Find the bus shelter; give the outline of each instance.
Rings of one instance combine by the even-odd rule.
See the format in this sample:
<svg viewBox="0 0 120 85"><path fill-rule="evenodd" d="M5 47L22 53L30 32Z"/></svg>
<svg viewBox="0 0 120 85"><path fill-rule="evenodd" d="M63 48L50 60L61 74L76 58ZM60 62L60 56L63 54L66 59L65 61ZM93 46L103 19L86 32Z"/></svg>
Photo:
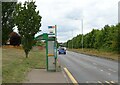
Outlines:
<svg viewBox="0 0 120 85"><path fill-rule="evenodd" d="M44 33L43 34L36 37L37 40L45 40L46 46L45 45L46 49L46 67L47 71L56 71L56 67L57 53L57 39L55 35L56 34L52 34Z"/></svg>

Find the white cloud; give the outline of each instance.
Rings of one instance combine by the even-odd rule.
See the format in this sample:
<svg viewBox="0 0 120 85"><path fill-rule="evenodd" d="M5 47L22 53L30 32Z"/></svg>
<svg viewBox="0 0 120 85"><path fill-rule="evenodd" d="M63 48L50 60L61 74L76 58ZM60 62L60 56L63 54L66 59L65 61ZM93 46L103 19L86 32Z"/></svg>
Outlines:
<svg viewBox="0 0 120 85"><path fill-rule="evenodd" d="M66 40L73 38L71 37L81 33L81 20L83 17L84 21L84 34L85 34L91 31L93 27L94 28L99 29L103 27L105 26L103 25L110 24L108 25L116 24L118 19L118 1L120 0L36 0L37 10L39 10L42 17L42 27L40 28L43 32L47 32L47 26L50 25L57 25L58 27L58 41L63 42L68 41ZM26 0L17 0L23 2ZM72 29L73 30L73 36L72 34ZM74 20L77 19L79 20Z"/></svg>

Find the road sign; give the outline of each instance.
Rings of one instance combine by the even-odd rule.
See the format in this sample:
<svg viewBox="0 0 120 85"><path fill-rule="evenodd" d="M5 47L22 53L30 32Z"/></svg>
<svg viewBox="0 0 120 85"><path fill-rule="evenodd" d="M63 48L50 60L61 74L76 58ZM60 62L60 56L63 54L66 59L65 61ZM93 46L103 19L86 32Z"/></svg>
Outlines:
<svg viewBox="0 0 120 85"><path fill-rule="evenodd" d="M48 30L50 34L55 34L56 26L48 26Z"/></svg>

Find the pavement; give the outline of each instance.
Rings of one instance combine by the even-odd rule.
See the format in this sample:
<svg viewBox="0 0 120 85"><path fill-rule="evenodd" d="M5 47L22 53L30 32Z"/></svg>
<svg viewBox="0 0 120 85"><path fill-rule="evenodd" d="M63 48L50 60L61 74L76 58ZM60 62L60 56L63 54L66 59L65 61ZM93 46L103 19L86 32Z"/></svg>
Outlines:
<svg viewBox="0 0 120 85"><path fill-rule="evenodd" d="M67 84L71 85L69 84L72 83L71 78L70 80L69 75L66 75L70 72L66 72L61 66L61 65L57 59L57 61L56 72L52 71L48 71L45 69L33 69L29 72L28 73L26 79L23 84L24 85L30 85L28 84L32 85L30 84L36 85L37 84L38 85L42 83L43 84L44 83L46 83L51 84L49 83L54 84L58 84L62 83L63 84L64 82L64 85L69 85Z"/></svg>
<svg viewBox="0 0 120 85"><path fill-rule="evenodd" d="M64 73L62 72L64 71L56 72L47 72L46 69L33 69L33 70L29 72L27 78L26 77L27 81L26 79L25 83L68 83L67 79Z"/></svg>

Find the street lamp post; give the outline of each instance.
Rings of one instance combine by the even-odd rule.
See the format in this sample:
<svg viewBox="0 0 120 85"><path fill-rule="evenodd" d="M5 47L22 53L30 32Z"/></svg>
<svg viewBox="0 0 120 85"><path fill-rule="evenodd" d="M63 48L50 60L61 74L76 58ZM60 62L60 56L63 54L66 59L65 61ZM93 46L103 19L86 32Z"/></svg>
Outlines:
<svg viewBox="0 0 120 85"><path fill-rule="evenodd" d="M69 41L68 43L68 49L69 47Z"/></svg>
<svg viewBox="0 0 120 85"><path fill-rule="evenodd" d="M83 18L81 19L81 23L82 35L82 39L81 43L82 45L82 51L83 49ZM74 20L78 20L80 19L76 19Z"/></svg>
<svg viewBox="0 0 120 85"><path fill-rule="evenodd" d="M83 49L83 19L81 20L82 28L82 51Z"/></svg>
<svg viewBox="0 0 120 85"><path fill-rule="evenodd" d="M73 48L73 37L72 39L72 50ZM72 38L73 36L73 28L72 30Z"/></svg>

